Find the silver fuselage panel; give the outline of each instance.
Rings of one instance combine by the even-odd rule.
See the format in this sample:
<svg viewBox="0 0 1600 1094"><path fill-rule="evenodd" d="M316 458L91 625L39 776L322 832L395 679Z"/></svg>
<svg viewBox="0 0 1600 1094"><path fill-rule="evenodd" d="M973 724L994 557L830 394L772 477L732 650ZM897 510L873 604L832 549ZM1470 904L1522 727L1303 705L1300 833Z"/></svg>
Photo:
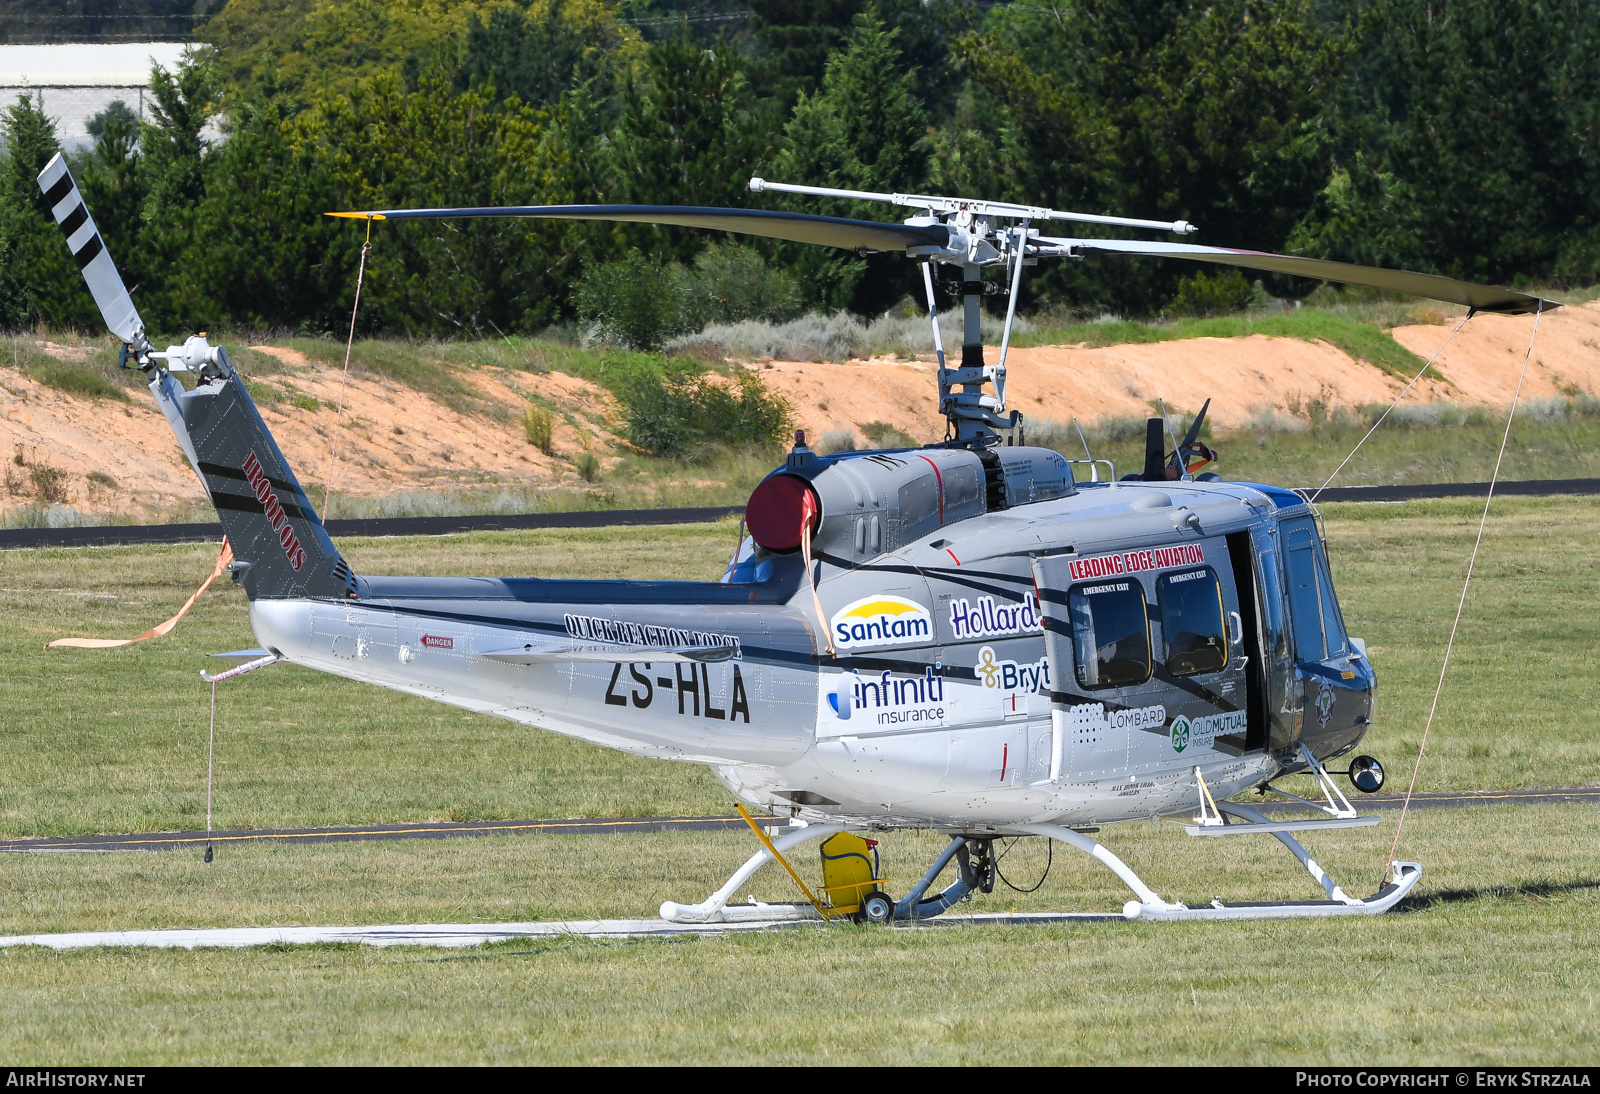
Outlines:
<svg viewBox="0 0 1600 1094"><path fill-rule="evenodd" d="M817 564L821 620L796 559L747 560L722 584L463 579L365 578L362 599L257 599L250 616L261 644L296 663L646 757L706 764L735 795L753 806L836 820L980 831L1041 823L1090 824L1167 814L1197 806L1197 767L1218 799L1258 784L1285 769L1301 740L1320 756L1347 751L1365 733L1371 708L1372 672L1363 660L1338 674L1339 694L1317 706L1319 679L1289 656L1283 618L1260 602L1277 575L1248 577L1250 566L1274 565L1278 499L1237 484L1127 484L1082 487L1075 496L967 519L868 563ZM1213 673L1177 677L1162 672L1125 688L1084 688L1074 671L1066 595L1073 582L1096 580L1110 568L1118 581L1142 583L1152 606L1161 574L1207 568L1216 576L1230 624L1227 664ZM593 660L593 649L612 642L620 653L613 663ZM646 660L650 648L679 651L670 662ZM696 647L717 651L704 663L681 654ZM560 661L562 649L583 649L585 660ZM1152 608L1152 644L1166 642ZM505 650L539 653L515 664Z"/></svg>

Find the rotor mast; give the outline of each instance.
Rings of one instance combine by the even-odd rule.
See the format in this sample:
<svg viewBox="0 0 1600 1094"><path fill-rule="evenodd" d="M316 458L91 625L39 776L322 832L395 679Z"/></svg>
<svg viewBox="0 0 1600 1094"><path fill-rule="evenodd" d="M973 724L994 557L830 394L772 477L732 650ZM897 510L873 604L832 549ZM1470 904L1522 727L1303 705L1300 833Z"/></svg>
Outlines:
<svg viewBox="0 0 1600 1094"><path fill-rule="evenodd" d="M1162 230L1184 235L1197 230L1186 221L1159 221L1076 213L1018 204L923 195L891 194L770 182L757 177L750 180L749 190L882 202L923 211L904 222L913 226L943 225L951 231L946 246L912 246L905 253L924 262L924 281L937 356L940 412L948 418L951 439L982 445L995 442L1000 430L1016 428L1022 415L1005 407L1006 360L1014 321L1022 267L1036 263L1038 231L1028 229L1031 220L1065 220L1104 225ZM963 337L959 362L954 368L947 362L938 325L938 305L935 293L934 263L958 265L962 270L961 288ZM981 276L984 267L1003 266L1009 295L999 360L993 365L984 363L981 298L989 290Z"/></svg>

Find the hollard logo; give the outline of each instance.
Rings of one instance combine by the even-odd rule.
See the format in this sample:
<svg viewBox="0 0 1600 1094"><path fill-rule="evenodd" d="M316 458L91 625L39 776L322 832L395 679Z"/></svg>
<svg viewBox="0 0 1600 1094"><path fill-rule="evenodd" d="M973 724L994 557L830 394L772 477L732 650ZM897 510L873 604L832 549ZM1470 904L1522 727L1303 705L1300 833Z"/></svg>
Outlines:
<svg viewBox="0 0 1600 1094"><path fill-rule="evenodd" d="M1026 593L1021 604L997 600L990 596L978 597L975 606L965 598L955 599L949 602L949 619L952 635L958 639L1000 635L1042 633L1042 621L1033 593Z"/></svg>
<svg viewBox="0 0 1600 1094"><path fill-rule="evenodd" d="M891 595L878 595L859 600L847 605L832 616L831 625L835 644L844 649L859 649L890 646L925 644L932 640L931 614L923 606L912 601Z"/></svg>
<svg viewBox="0 0 1600 1094"><path fill-rule="evenodd" d="M297 572L303 567L306 557L303 547L293 530L284 509L264 471L256 454L252 451L242 468L258 500L262 504L264 513L269 520L290 565Z"/></svg>

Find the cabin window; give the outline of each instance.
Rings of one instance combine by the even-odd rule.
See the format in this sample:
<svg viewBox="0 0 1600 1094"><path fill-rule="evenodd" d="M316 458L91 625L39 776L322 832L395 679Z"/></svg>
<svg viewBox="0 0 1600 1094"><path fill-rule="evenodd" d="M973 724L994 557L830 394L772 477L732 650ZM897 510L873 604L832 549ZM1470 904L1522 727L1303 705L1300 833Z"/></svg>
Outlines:
<svg viewBox="0 0 1600 1094"><path fill-rule="evenodd" d="M1077 681L1085 689L1113 687L1144 683L1151 675L1151 653L1146 604L1142 586L1135 580L1076 586L1069 595L1069 611L1073 626Z"/></svg>
<svg viewBox="0 0 1600 1094"><path fill-rule="evenodd" d="M1346 653L1348 649L1344 628L1334 592L1326 556L1318 549L1317 558L1322 620L1327 657L1332 657Z"/></svg>
<svg viewBox="0 0 1600 1094"><path fill-rule="evenodd" d="M1220 584L1214 572L1208 567L1163 575L1157 582L1157 592L1165 649L1165 668L1173 676L1190 676L1220 671L1227 663L1227 646Z"/></svg>
<svg viewBox="0 0 1600 1094"><path fill-rule="evenodd" d="M1306 517L1284 522L1285 557L1288 574L1290 608L1297 655L1301 662L1321 661L1345 653L1348 646L1324 555L1311 518Z"/></svg>

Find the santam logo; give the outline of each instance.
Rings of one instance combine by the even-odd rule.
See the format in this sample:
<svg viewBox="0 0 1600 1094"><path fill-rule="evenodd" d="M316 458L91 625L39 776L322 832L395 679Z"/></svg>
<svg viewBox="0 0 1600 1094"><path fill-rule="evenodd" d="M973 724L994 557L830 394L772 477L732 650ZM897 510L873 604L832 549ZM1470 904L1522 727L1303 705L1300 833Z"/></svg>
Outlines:
<svg viewBox="0 0 1600 1094"><path fill-rule="evenodd" d="M834 641L837 646L847 649L858 649L924 643L932 640L931 613L918 603L891 595L878 595L853 602L834 614L831 620Z"/></svg>

